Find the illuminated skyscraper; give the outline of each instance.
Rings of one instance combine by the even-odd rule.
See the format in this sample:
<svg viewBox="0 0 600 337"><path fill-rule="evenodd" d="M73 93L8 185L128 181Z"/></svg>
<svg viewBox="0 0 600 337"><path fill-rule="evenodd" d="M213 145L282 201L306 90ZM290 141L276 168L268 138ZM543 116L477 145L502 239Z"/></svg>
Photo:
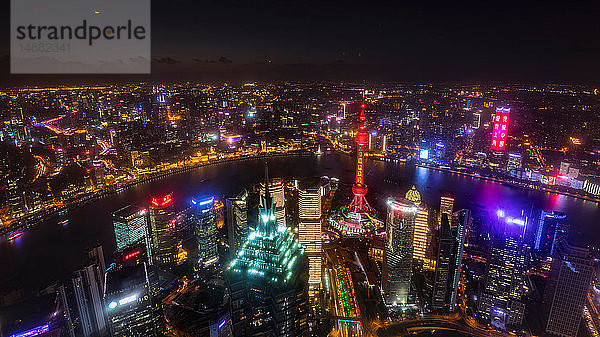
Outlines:
<svg viewBox="0 0 600 337"><path fill-rule="evenodd" d="M107 325L104 314L103 296L104 276L104 261L103 256L94 257L96 253L102 254L102 249L100 245L89 252L90 257L89 264L83 268L74 272L70 283L64 284L59 289L64 316L66 320L69 336L100 336L107 334Z"/></svg>
<svg viewBox="0 0 600 337"><path fill-rule="evenodd" d="M566 223L566 214L554 211L555 212L550 212L542 211L537 229L533 249L540 258L552 257L554 252L554 248L557 243L563 239L566 239L568 232L568 226Z"/></svg>
<svg viewBox="0 0 600 337"><path fill-rule="evenodd" d="M415 204L418 208L415 223L413 246L413 258L422 262L426 257L426 253L428 245L429 229L428 217L429 213L425 205L421 204L421 197L415 186L414 186L406 193L405 198Z"/></svg>
<svg viewBox="0 0 600 337"><path fill-rule="evenodd" d="M322 207L321 203L322 197L321 184L320 179L304 180L300 185L298 190L299 194L299 219L300 221L298 233L299 237L299 242L305 247L305 251L309 261L309 293L313 293L320 288L322 271L322 242L321 238L322 230Z"/></svg>
<svg viewBox="0 0 600 337"><path fill-rule="evenodd" d="M177 244L177 239L175 225L175 217L176 215L174 210L172 193L158 196L152 198L149 209L149 213L151 229L153 258L154 262L157 266L170 268L175 265L177 261L177 255L178 251Z"/></svg>
<svg viewBox="0 0 600 337"><path fill-rule="evenodd" d="M498 211L498 220L493 233L491 248L488 258L488 270L484 289L479 301L479 311L481 316L499 328L505 329L509 326L518 326L522 323L525 307L522 298L525 292L525 270L526 266L525 247L523 240L527 222L526 218L515 218L506 216L504 212Z"/></svg>
<svg viewBox="0 0 600 337"><path fill-rule="evenodd" d="M173 300L172 304L168 304L168 308L165 312L166 319L176 332L178 336L229 337L233 336L229 307L229 294L223 280L219 279L201 279L192 281L194 286L188 287L186 292L177 294Z"/></svg>
<svg viewBox="0 0 600 337"><path fill-rule="evenodd" d="M449 217L451 217L453 210L454 201L454 197L451 193L447 192L443 192L441 196L440 209L438 218L438 222L437 227L438 229L441 223L441 217L443 213L448 214Z"/></svg>
<svg viewBox="0 0 600 337"><path fill-rule="evenodd" d="M10 206L11 217L14 219L20 217L26 211L25 206L23 195L24 192L20 192L20 190L16 180L7 179L7 197L8 197L7 201Z"/></svg>
<svg viewBox="0 0 600 337"><path fill-rule="evenodd" d="M452 279L452 273L454 266L454 256L456 253L456 241L451 231L448 214L442 212L440 228L440 236L438 255L435 272L435 277L432 300L432 310L448 310L450 299L449 289L450 279Z"/></svg>
<svg viewBox="0 0 600 337"><path fill-rule="evenodd" d="M145 263L135 265L109 271L106 276L106 288L104 297L106 314L110 325L111 336L119 337L122 336L162 336L164 331L164 319L159 308L160 303L157 303L151 294L149 279L149 274Z"/></svg>
<svg viewBox="0 0 600 337"><path fill-rule="evenodd" d="M443 213L440 229L440 239L438 247L438 255L435 273L434 290L432 298L432 309L442 311L453 311L455 307L458 296L458 289L462 264L462 260L466 230L470 222L470 210L461 210L456 212L450 217L447 213Z"/></svg>
<svg viewBox="0 0 600 337"><path fill-rule="evenodd" d="M99 270L98 266L91 265L75 272L72 281L79 314L79 324L81 328L80 332L82 336L90 336L103 335L106 331L106 323L104 317L103 310L101 280L104 275Z"/></svg>
<svg viewBox="0 0 600 337"><path fill-rule="evenodd" d="M496 112L494 117L494 121L492 133L491 149L497 151L502 151L505 149L507 141L509 120L510 112L510 108L504 108L500 107L496 108Z"/></svg>
<svg viewBox="0 0 600 337"><path fill-rule="evenodd" d="M546 329L547 333L559 336L578 336L578 330L594 272L594 263L587 248L570 245L565 239L558 243L556 251L553 258L550 275L547 281L546 292L546 296L549 300L550 309Z"/></svg>
<svg viewBox="0 0 600 337"><path fill-rule="evenodd" d="M445 213L451 216L453 211L454 200L454 196L448 193L446 193L441 196L440 210L440 214Z"/></svg>
<svg viewBox="0 0 600 337"><path fill-rule="evenodd" d="M148 256L148 260L152 263L151 250L151 239L148 230L148 217L147 210L143 208L129 205L118 210L113 213L113 224L116 241L116 249L118 253L129 247L139 242L143 242Z"/></svg>
<svg viewBox="0 0 600 337"><path fill-rule="evenodd" d="M195 229L198 256L197 257L197 264L204 267L208 266L218 261L217 228L216 218L215 203L214 197L194 197L192 200L192 212L191 216Z"/></svg>
<svg viewBox="0 0 600 337"><path fill-rule="evenodd" d="M409 295L412 275L413 243L415 221L418 209L413 203L407 200L390 198L387 202L388 207L386 223L386 236L383 265L382 286L382 291L386 305L403 305L407 304Z"/></svg>
<svg viewBox="0 0 600 337"><path fill-rule="evenodd" d="M246 240L248 233L248 207L247 203L248 193L245 189L236 198L228 198L226 201L226 206L227 214L226 221L227 225L230 250L233 254L237 254L238 249Z"/></svg>
<svg viewBox="0 0 600 337"><path fill-rule="evenodd" d="M276 178L269 181L269 192L273 199L275 207L275 213L277 220L277 224L280 226L286 226L286 216L285 193L284 184L282 179ZM265 183L263 182L260 189L260 196L263 197L265 193ZM260 201L262 204L262 197ZM261 206L265 206L261 204Z"/></svg>
<svg viewBox="0 0 600 337"><path fill-rule="evenodd" d="M275 213L275 205L268 190L262 198L256 229L251 232L234 260L229 264L226 276L229 283L232 302L232 323L235 336L304 336L307 332L308 294L308 261L301 244L297 241L289 227L278 225Z"/></svg>

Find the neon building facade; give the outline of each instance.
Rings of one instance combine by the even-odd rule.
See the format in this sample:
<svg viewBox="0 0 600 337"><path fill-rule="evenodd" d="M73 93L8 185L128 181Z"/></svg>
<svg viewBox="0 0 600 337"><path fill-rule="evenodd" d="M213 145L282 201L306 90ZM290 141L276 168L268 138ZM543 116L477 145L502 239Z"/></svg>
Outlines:
<svg viewBox="0 0 600 337"><path fill-rule="evenodd" d="M506 146L510 113L510 108L500 108L496 108L496 111L494 119L494 123L492 133L491 149L497 151L504 151Z"/></svg>
<svg viewBox="0 0 600 337"><path fill-rule="evenodd" d="M232 323L235 336L264 335L291 336L302 336L307 333L308 293L308 262L302 246L288 226L278 224L273 199L268 188L261 201L256 229L250 232L247 239L229 265L226 274L230 287L232 306ZM268 182L267 173L264 181Z"/></svg>

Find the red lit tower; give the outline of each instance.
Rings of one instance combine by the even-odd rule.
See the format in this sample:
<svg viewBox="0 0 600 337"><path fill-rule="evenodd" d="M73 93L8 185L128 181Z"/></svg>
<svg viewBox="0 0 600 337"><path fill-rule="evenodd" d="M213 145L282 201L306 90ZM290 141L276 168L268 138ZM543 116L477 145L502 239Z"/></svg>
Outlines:
<svg viewBox="0 0 600 337"><path fill-rule="evenodd" d="M359 125L355 140L357 144L357 157L355 183L352 186L352 192L354 196L350 205L341 207L330 216L329 223L333 230L341 236L348 237L362 237L371 233L376 234L383 229L383 222L377 219L377 215L375 210L371 208L365 197L368 189L365 183L364 170L364 151L365 147L368 143L368 135L366 131L366 126L365 105L363 101L359 118Z"/></svg>
<svg viewBox="0 0 600 337"><path fill-rule="evenodd" d="M359 119L359 126L357 136L356 134L357 152L356 179L352 187L352 191L354 195L353 201L350 205L351 210L356 213L362 213L371 207L367 203L365 196L368 190L367 186L364 181L364 148L368 141L368 135L366 131L365 121L366 121L364 101L361 105L361 113Z"/></svg>

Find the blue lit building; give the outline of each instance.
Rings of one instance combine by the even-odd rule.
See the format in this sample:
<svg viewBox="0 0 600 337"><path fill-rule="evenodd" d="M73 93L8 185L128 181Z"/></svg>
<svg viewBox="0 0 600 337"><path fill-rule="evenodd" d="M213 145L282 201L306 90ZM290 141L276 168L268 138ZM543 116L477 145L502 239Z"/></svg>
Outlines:
<svg viewBox="0 0 600 337"><path fill-rule="evenodd" d="M195 232L197 247L197 262L198 266L206 267L217 262L219 257L217 243L217 229L215 203L215 198L211 196L205 196L203 197L194 197L191 202L192 204L191 217Z"/></svg>
<svg viewBox="0 0 600 337"><path fill-rule="evenodd" d="M540 217L533 248L537 255L541 258L551 257L553 254L555 246L559 241L566 238L568 233L568 226L566 223L566 214L554 211L555 212L550 212L542 211Z"/></svg>
<svg viewBox="0 0 600 337"><path fill-rule="evenodd" d="M297 240L289 227L278 224L273 200L268 190L262 198L257 225L229 265L226 273L231 294L232 324L235 336L305 336L308 332L307 317L308 309L308 260L301 245Z"/></svg>

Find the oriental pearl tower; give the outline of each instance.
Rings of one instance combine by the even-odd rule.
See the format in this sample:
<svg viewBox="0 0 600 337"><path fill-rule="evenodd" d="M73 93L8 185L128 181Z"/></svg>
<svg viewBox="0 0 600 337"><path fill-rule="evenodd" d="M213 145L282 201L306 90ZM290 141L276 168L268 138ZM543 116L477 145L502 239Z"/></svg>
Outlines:
<svg viewBox="0 0 600 337"><path fill-rule="evenodd" d="M355 139L357 144L357 152L356 175L355 182L352 187L352 192L354 196L353 200L350 206L351 211L357 213L362 213L369 209L370 207L365 197L368 190L367 186L364 181L364 148L368 141L368 136L365 124L366 121L364 101L361 105L361 113L359 117L359 123L358 132Z"/></svg>
<svg viewBox="0 0 600 337"><path fill-rule="evenodd" d="M364 101L361 105L361 112L359 116L359 125L355 140L357 145L356 170L355 181L352 187L353 199L349 205L340 207L329 219L329 224L340 236L349 237L363 237L372 233L383 227L383 222L377 219L375 209L371 208L365 197L368 190L364 177L364 170L365 166L364 155L364 151L365 147L368 143L368 135L366 131L366 124L365 106Z"/></svg>

